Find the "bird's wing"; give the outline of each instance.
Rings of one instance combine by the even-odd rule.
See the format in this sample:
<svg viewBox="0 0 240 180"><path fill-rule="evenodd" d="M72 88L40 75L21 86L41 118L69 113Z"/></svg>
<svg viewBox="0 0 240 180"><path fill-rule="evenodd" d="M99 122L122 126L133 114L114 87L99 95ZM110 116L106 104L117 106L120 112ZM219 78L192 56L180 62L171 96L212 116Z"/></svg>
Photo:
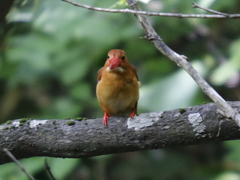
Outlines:
<svg viewBox="0 0 240 180"><path fill-rule="evenodd" d="M104 67L103 67L98 70L97 81L98 83L101 79L102 73Z"/></svg>
<svg viewBox="0 0 240 180"><path fill-rule="evenodd" d="M131 68L137 79L138 81L139 79L137 73L137 71L135 67L131 66Z"/></svg>

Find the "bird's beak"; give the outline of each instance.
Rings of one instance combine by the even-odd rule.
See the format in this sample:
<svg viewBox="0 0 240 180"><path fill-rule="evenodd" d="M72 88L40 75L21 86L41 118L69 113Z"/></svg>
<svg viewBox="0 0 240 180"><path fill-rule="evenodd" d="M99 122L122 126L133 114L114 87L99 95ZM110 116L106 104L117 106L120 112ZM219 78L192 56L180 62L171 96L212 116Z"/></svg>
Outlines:
<svg viewBox="0 0 240 180"><path fill-rule="evenodd" d="M120 67L122 62L121 60L114 56L114 58L113 56L110 60L109 58L109 68L112 69L117 68L115 67Z"/></svg>

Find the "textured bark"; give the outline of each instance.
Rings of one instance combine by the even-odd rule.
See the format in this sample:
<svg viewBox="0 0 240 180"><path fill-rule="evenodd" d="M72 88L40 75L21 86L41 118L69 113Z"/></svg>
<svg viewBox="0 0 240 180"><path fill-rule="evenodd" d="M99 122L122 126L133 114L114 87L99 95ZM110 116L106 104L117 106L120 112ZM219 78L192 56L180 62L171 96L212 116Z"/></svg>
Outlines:
<svg viewBox="0 0 240 180"><path fill-rule="evenodd" d="M11 161L2 148L8 148L14 155L17 159L26 158L37 156L44 156L70 158L76 158L89 157L107 154L113 154L123 152L146 150L167 147L188 145L209 142L239 139L240 135L239 129L233 121L229 121L216 112L216 106L212 103L201 105L187 108L161 112L153 112L141 114L133 119L129 119L121 117L110 117L108 127L103 126L102 119L91 119L78 121L74 119L60 120L15 120L8 124L2 124L0 127L0 165ZM239 111L240 107L240 102L230 102L231 105Z"/></svg>

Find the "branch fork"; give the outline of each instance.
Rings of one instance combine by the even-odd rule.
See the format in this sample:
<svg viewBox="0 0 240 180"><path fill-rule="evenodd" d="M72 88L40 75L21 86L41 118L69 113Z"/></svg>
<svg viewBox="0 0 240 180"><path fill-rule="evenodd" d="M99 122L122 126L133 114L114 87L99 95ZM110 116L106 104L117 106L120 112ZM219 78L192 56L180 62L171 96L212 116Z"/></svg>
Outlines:
<svg viewBox="0 0 240 180"><path fill-rule="evenodd" d="M193 67L188 61L188 58L175 52L164 43L161 38L156 32L148 20L142 15L157 16L163 16L184 18L236 18L240 17L240 14L236 14L232 15L204 8L199 6L195 3L191 4L194 8L198 8L214 14L215 15L198 15L200 14L192 15L176 14L166 13L162 13L150 12L142 11L135 0L126 0L128 4L131 9L110 9L95 7L93 7L86 5L79 4L68 0L61 0L67 2L76 6L92 10L99 11L115 13L133 13L138 20L147 35L144 37L151 41L160 52L166 56L172 61L173 61L179 66L183 68L194 80L206 95L215 103L218 108L218 112L225 117L233 119L240 128L240 114L231 107L212 87L207 83Z"/></svg>

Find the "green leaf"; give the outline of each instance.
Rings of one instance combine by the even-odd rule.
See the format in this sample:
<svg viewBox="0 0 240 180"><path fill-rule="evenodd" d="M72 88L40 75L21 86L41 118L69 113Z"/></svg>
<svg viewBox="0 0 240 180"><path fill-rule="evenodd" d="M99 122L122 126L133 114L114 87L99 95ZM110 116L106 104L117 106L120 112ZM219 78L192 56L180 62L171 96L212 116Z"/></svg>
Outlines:
<svg viewBox="0 0 240 180"><path fill-rule="evenodd" d="M27 176L23 173L15 163L12 162L8 164L1 165L0 176L0 178L4 180L4 179L13 180L28 180ZM44 166L44 162L42 157L33 157L35 158L23 159L25 160L20 160L20 164L24 167L27 172L33 176L34 176L34 174L40 171L41 171Z"/></svg>
<svg viewBox="0 0 240 180"><path fill-rule="evenodd" d="M229 78L233 76L237 71L236 66L235 68L231 62L226 62L215 70L213 72L210 77L210 79L211 83L217 85L221 85L225 83L226 83L227 80L229 80Z"/></svg>
<svg viewBox="0 0 240 180"><path fill-rule="evenodd" d="M76 166L80 161L79 159L69 159L53 158L48 158L48 162L50 167L51 167L51 171L55 178L59 180L62 180L66 178Z"/></svg>
<svg viewBox="0 0 240 180"><path fill-rule="evenodd" d="M165 78L147 85L140 87L140 94L139 107L147 111L158 111L174 109L182 107L186 107L190 105L193 100L194 97L199 88L198 87L194 80L183 70L180 70L170 76L168 76ZM201 63L197 61L193 63L193 66L198 70L201 75L205 74L207 69Z"/></svg>
<svg viewBox="0 0 240 180"><path fill-rule="evenodd" d="M224 159L226 161L231 162L237 166L239 169L240 167L240 153L239 155L240 149L240 140L236 140L232 141L228 141L224 143L228 148L229 149L229 153L227 154L226 155Z"/></svg>
<svg viewBox="0 0 240 180"><path fill-rule="evenodd" d="M229 49L230 56L228 61L221 65L213 71L212 76L211 74L210 80L213 84L218 85L222 85L227 82L230 78L240 70L240 65L239 61L240 53L239 48L240 50L240 39L237 39L237 40L233 42Z"/></svg>
<svg viewBox="0 0 240 180"><path fill-rule="evenodd" d="M228 172L221 173L220 175L213 179L216 180L239 180L240 178L240 177L239 173L235 172L228 171Z"/></svg>

